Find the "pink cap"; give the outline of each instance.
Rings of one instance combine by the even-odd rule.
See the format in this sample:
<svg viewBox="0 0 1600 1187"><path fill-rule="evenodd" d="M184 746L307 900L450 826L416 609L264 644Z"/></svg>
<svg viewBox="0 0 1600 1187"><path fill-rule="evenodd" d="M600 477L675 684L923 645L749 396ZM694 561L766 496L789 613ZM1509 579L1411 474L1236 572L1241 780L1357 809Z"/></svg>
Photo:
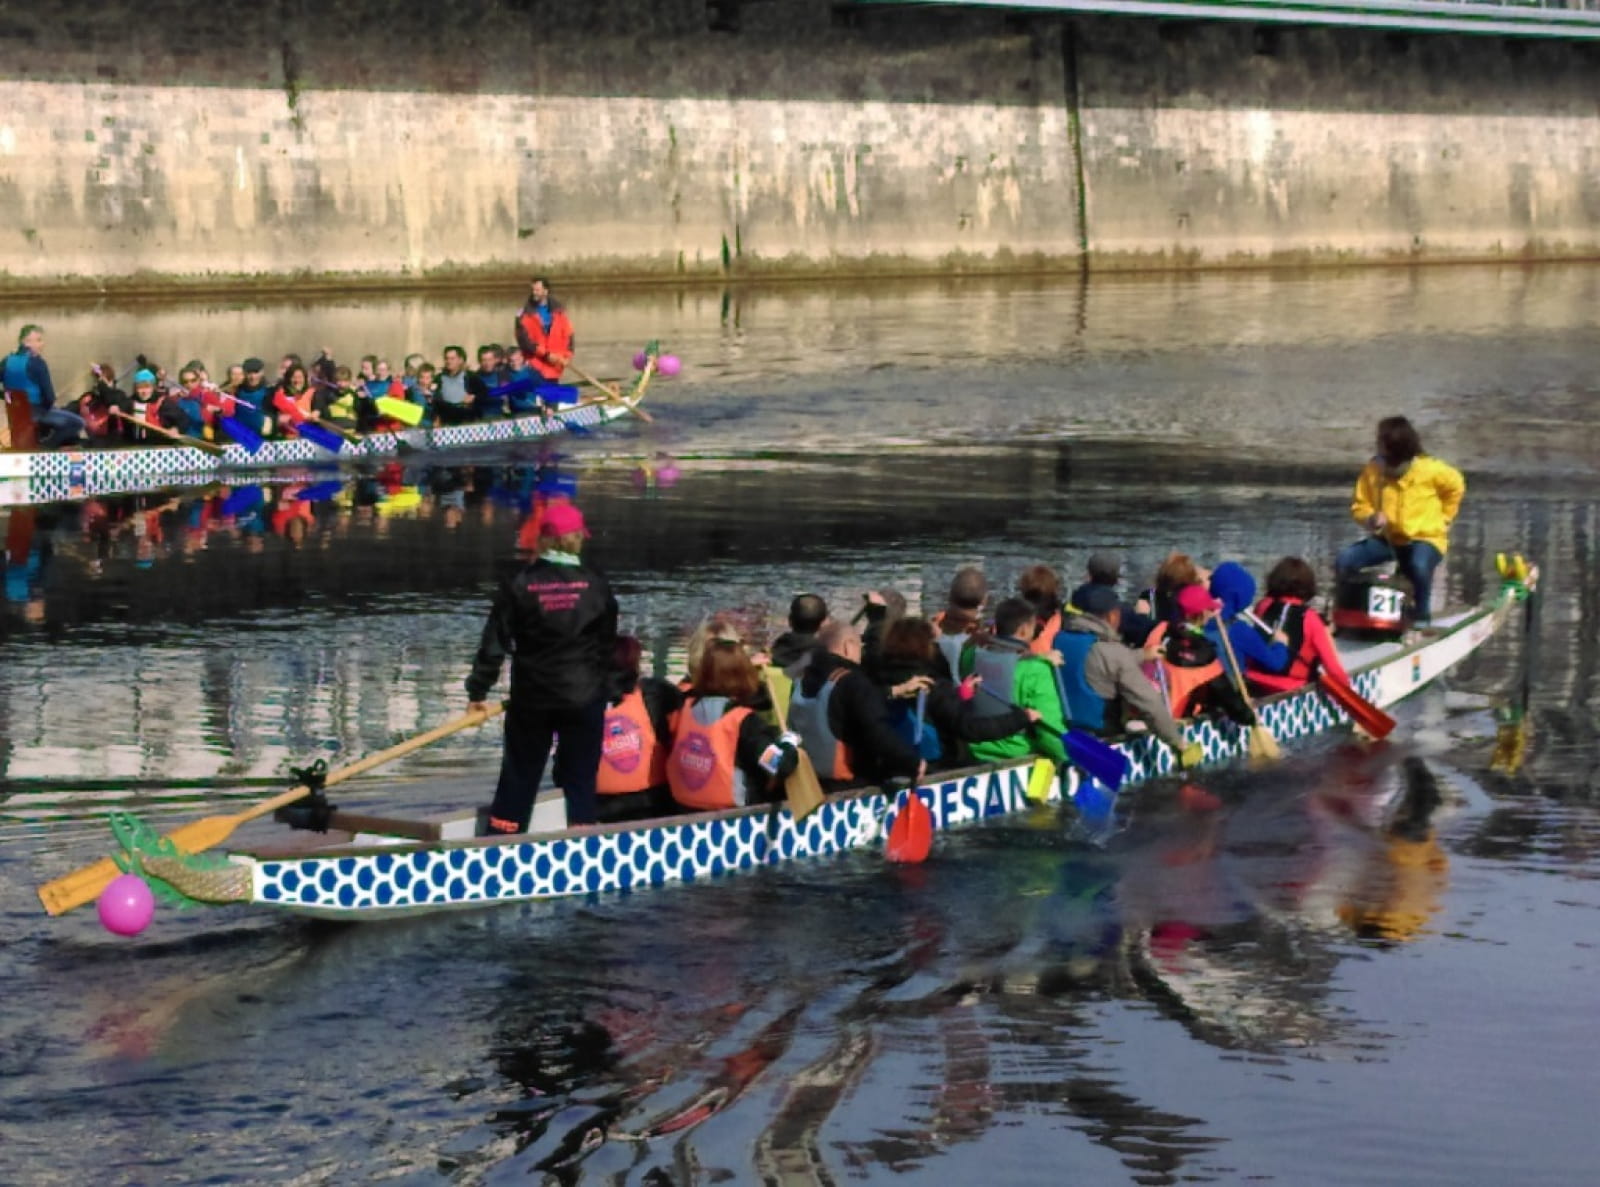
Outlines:
<svg viewBox="0 0 1600 1187"><path fill-rule="evenodd" d="M543 509L540 531L543 536L560 536L572 533L580 533L587 537L588 533L582 513L573 504L566 502L553 502Z"/></svg>
<svg viewBox="0 0 1600 1187"><path fill-rule="evenodd" d="M1197 584L1183 586L1178 592L1175 599L1178 610L1186 618L1191 618L1204 616L1220 608L1221 603L1210 595L1204 586Z"/></svg>

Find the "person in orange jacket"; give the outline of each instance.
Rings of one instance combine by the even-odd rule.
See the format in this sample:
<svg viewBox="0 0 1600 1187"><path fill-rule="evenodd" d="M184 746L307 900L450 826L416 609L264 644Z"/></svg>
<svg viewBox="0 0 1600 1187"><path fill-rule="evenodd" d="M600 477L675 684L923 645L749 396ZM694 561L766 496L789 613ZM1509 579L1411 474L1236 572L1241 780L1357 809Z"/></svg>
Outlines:
<svg viewBox="0 0 1600 1187"><path fill-rule="evenodd" d="M526 362L547 382L557 382L573 356L574 344L573 328L564 306L552 297L548 280L543 277L534 277L530 284L530 296L515 323L516 339Z"/></svg>

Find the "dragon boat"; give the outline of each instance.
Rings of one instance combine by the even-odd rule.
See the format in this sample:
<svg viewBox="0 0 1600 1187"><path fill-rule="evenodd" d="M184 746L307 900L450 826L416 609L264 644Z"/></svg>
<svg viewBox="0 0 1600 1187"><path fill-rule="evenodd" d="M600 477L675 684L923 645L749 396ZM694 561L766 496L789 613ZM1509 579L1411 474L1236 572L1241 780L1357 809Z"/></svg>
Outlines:
<svg viewBox="0 0 1600 1187"><path fill-rule="evenodd" d="M537 412L458 425L406 428L362 434L343 432L336 451L304 437L265 438L251 448L239 443L211 443L115 446L23 452L0 452L0 506L39 504L153 490L209 485L235 473L284 467L375 460L426 453L444 453L538 440L567 432L584 433L630 414L645 416L638 408L655 370L658 346L654 341L645 348L645 367L628 388L596 388L593 394Z"/></svg>
<svg viewBox="0 0 1600 1187"><path fill-rule="evenodd" d="M670 882L693 882L793 861L882 847L913 796L925 804L936 832L1033 810L1042 804L1082 804L1107 792L1075 768L1032 759L944 773L915 788L870 788L833 793L800 820L783 804L770 804L620 824L566 827L560 792L542 792L528 833L511 837L477 838L475 812L465 811L427 819L358 816L327 808L315 828L214 853L184 853L185 829L166 839L133 817L114 815L111 822L120 850L117 856L40 888L40 898L52 914L92 901L119 868L143 876L160 899L179 904L243 904L325 918L357 920L561 897L637 891ZM1426 636L1339 646L1355 692L1374 708L1392 706L1429 685L1480 649L1533 593L1536 575L1518 557L1490 598L1473 608L1441 616ZM1257 701L1259 719L1281 743L1295 745L1353 723L1343 704L1314 684ZM1112 742L1126 760L1125 789L1178 773L1176 754L1149 734L1130 734ZM1248 752L1252 730L1229 721L1184 722L1185 739L1203 747L1202 768L1231 764ZM308 796L302 786L237 817L212 818L229 826ZM462 727L458 721L404 743L412 749ZM343 771L352 775L370 768L389 755L360 760ZM324 794L313 787L312 804Z"/></svg>

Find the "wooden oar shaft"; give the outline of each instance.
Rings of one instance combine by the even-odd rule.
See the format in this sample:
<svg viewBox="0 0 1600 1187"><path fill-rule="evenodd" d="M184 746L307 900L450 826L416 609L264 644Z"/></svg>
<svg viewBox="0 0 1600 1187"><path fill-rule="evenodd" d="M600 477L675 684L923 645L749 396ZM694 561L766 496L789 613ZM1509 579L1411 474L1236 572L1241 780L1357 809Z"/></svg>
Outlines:
<svg viewBox="0 0 1600 1187"><path fill-rule="evenodd" d="M647 361L640 383L631 400L622 394L619 386L602 382L585 371L574 361L566 364L580 379L606 393L608 398L605 402L623 404L635 415L647 423L653 423L654 418L637 405L654 371L655 360L652 355Z"/></svg>
<svg viewBox="0 0 1600 1187"><path fill-rule="evenodd" d="M184 853L197 853L222 842L239 826L299 800L312 792L308 785L299 785L237 814L211 817L182 826L165 837ZM113 859L107 858L39 887L38 894L48 914L57 915L95 900L121 871ZM331 771L323 782L324 787L338 784L474 725L483 723L504 712L504 704L495 704L482 713L472 712L408 739L388 749Z"/></svg>
<svg viewBox="0 0 1600 1187"><path fill-rule="evenodd" d="M218 455L224 453L226 447L197 438L186 435L158 424L152 423L134 416L118 408L113 407L108 410L110 414L179 444L194 447Z"/></svg>

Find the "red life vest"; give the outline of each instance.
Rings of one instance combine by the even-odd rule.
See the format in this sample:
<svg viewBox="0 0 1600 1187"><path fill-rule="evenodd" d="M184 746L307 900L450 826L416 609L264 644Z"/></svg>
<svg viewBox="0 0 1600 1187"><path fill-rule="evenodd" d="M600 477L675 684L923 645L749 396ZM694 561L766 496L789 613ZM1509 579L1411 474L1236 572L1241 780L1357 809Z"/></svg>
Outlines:
<svg viewBox="0 0 1600 1187"><path fill-rule="evenodd" d="M1313 678L1322 665L1310 632L1306 630L1305 621L1309 609L1301 600L1268 598L1261 601L1256 608L1256 614L1270 627L1283 630L1287 637L1292 659L1289 666L1283 673L1270 673L1251 668L1246 672L1250 682L1272 692L1292 690L1303 686Z"/></svg>
<svg viewBox="0 0 1600 1187"><path fill-rule="evenodd" d="M748 801L746 781L737 764L736 757L740 726L752 711L747 707L729 708L726 697L691 698L681 709L670 756L666 759L666 776L674 799L684 806L699 810L716 810L742 806Z"/></svg>
<svg viewBox="0 0 1600 1187"><path fill-rule="evenodd" d="M521 314L517 324L519 344L523 350L526 363L545 379L551 381L558 380L573 352L573 328L564 308L554 303L550 304L551 323L547 332L537 312L530 310Z"/></svg>
<svg viewBox="0 0 1600 1187"><path fill-rule="evenodd" d="M658 739L639 688L635 687L616 705L608 708L604 719L601 761L597 777L597 792L602 795L635 793L667 783L667 749Z"/></svg>

